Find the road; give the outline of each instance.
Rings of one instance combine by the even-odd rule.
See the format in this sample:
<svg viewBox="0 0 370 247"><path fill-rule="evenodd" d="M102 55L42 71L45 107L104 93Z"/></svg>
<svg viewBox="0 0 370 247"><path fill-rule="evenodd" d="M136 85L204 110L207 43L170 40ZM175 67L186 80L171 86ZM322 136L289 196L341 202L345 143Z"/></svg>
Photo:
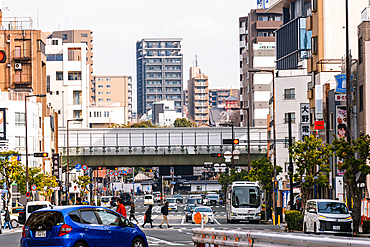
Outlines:
<svg viewBox="0 0 370 247"><path fill-rule="evenodd" d="M153 207L153 223L154 227L150 229L150 225L146 224L144 229L142 228L146 235L148 240L149 246L171 246L175 245L180 246L193 246L191 228L201 227L185 220L184 204L180 204L177 212L170 212L168 217L172 228L167 229L167 226L164 224L162 229L158 227L162 220L162 216L160 212L161 207L157 205ZM282 231L280 226L250 224L246 223L244 224L227 224L225 207L221 206L212 206L214 212L215 210L215 216L216 220L215 224L206 224L205 227L220 229L242 229L255 230L278 231ZM19 242L21 235L22 228L20 226L10 231L6 229L0 237L0 246L13 247L19 247ZM141 226L143 222L144 216L147 206L143 206L143 196L135 197L136 211L136 217L139 221L139 225ZM127 208L127 212L129 212L129 205ZM134 220L133 223L137 223Z"/></svg>

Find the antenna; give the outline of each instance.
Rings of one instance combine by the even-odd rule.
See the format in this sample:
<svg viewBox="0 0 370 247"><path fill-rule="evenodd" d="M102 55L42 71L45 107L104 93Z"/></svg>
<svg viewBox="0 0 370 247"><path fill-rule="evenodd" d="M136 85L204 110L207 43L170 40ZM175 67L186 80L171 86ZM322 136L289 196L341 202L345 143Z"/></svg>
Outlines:
<svg viewBox="0 0 370 247"><path fill-rule="evenodd" d="M195 66L198 67L198 64L197 55L195 55Z"/></svg>

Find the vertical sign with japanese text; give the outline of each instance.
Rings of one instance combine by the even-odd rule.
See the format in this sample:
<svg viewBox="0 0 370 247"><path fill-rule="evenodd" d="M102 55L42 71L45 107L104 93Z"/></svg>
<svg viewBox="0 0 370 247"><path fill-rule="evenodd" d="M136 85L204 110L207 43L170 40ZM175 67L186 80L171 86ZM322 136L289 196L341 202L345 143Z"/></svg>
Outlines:
<svg viewBox="0 0 370 247"><path fill-rule="evenodd" d="M0 140L6 140L6 108L0 108Z"/></svg>
<svg viewBox="0 0 370 247"><path fill-rule="evenodd" d="M308 103L301 103L300 107L301 123L301 136L300 140L304 140L305 137L309 137L310 135L310 104Z"/></svg>
<svg viewBox="0 0 370 247"><path fill-rule="evenodd" d="M57 153L53 154L52 155L52 167L53 167L52 171L52 175L56 177L58 181L59 179L59 154Z"/></svg>

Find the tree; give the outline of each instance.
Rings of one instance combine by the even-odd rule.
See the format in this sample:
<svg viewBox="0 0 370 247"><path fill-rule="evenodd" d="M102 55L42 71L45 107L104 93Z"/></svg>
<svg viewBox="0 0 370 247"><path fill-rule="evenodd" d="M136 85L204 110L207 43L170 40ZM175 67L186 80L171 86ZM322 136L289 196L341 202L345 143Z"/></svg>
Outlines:
<svg viewBox="0 0 370 247"><path fill-rule="evenodd" d="M314 185L318 185L324 187L329 187L329 180L328 175L331 171L329 167L329 159L333 154L331 145L327 144L324 145L321 139L316 138L312 135L308 136L310 137L306 137L304 141L296 141L290 149L290 156L292 157L293 161L297 167L295 170L294 177L299 181L301 189L302 198L303 206L303 210L305 210L307 200L311 199L311 195L310 191ZM293 205L293 202L290 203Z"/></svg>
<svg viewBox="0 0 370 247"><path fill-rule="evenodd" d="M367 165L367 162L370 158L370 135L366 135L360 137L352 142L352 146L343 138L335 138L332 143L335 152L337 157L343 161L337 164L338 169L344 171L344 176L347 180L348 187L353 199L353 211L352 215L354 224L354 232L358 233L361 220L361 189L357 185L359 181L364 180L366 176L370 174L370 166Z"/></svg>
<svg viewBox="0 0 370 247"><path fill-rule="evenodd" d="M72 182L76 183L80 191L81 197L82 198L84 198L85 195L87 190L88 185L91 183L90 177L88 176L80 176Z"/></svg>
<svg viewBox="0 0 370 247"><path fill-rule="evenodd" d="M251 164L251 170L249 174L250 177L252 181L259 181L265 191L266 198L265 196L266 213L270 216L272 215L270 205L272 205L273 182L274 180L274 168L270 160L266 158L262 158L262 159L252 161ZM283 171L282 167L278 166L276 168L276 176L277 176Z"/></svg>
<svg viewBox="0 0 370 247"><path fill-rule="evenodd" d="M251 181L249 176L248 175L248 171L244 170L242 170L239 172L237 172L237 169L230 169L230 172L228 177L227 172L225 173L221 173L218 179L219 184L220 183L222 191L223 191L226 196L227 186L230 184L235 181Z"/></svg>
<svg viewBox="0 0 370 247"><path fill-rule="evenodd" d="M190 121L185 118L177 118L174 122L174 127L195 127L195 124L194 124Z"/></svg>
<svg viewBox="0 0 370 247"><path fill-rule="evenodd" d="M0 183L5 183L8 190L8 193L7 206L10 206L10 201L12 192L11 188L13 188L11 186L13 182L17 182L17 179L24 169L21 163L18 159L19 152L13 151L7 151L3 152L0 152L0 174L1 174L3 178Z"/></svg>

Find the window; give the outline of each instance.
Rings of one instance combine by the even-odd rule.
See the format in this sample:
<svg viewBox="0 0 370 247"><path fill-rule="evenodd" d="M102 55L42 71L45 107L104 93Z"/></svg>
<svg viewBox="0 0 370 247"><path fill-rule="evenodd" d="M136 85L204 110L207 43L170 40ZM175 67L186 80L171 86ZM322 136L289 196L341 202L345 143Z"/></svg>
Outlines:
<svg viewBox="0 0 370 247"><path fill-rule="evenodd" d="M16 148L25 147L25 137L17 136L15 136L15 146Z"/></svg>
<svg viewBox="0 0 370 247"><path fill-rule="evenodd" d="M107 88L111 88L111 85L106 85Z"/></svg>
<svg viewBox="0 0 370 247"><path fill-rule="evenodd" d="M107 98L107 101L111 101L111 99L109 98Z"/></svg>
<svg viewBox="0 0 370 247"><path fill-rule="evenodd" d="M103 85L98 85L99 88L103 88Z"/></svg>
<svg viewBox="0 0 370 247"><path fill-rule="evenodd" d="M58 40L52 40L52 45L58 45Z"/></svg>
<svg viewBox="0 0 370 247"><path fill-rule="evenodd" d="M289 137L285 137L285 143L284 147L287 148L289 148ZM292 137L292 143L296 142L295 141L295 137Z"/></svg>
<svg viewBox="0 0 370 247"><path fill-rule="evenodd" d="M82 114L81 110L74 110L73 113L73 117L76 118L82 118Z"/></svg>
<svg viewBox="0 0 370 247"><path fill-rule="evenodd" d="M81 37L88 37L88 34L86 33L81 33Z"/></svg>
<svg viewBox="0 0 370 247"><path fill-rule="evenodd" d="M266 16L260 16L259 18L258 16L258 21L268 21L268 17Z"/></svg>
<svg viewBox="0 0 370 247"><path fill-rule="evenodd" d="M165 54L167 56L171 56L172 52L170 51L166 51Z"/></svg>
<svg viewBox="0 0 370 247"><path fill-rule="evenodd" d="M103 101L103 99L98 99L98 101Z"/></svg>
<svg viewBox="0 0 370 247"><path fill-rule="evenodd" d="M103 81L103 79L99 78L98 81Z"/></svg>
<svg viewBox="0 0 370 247"><path fill-rule="evenodd" d="M284 99L295 99L295 88L291 88L289 89L284 89Z"/></svg>
<svg viewBox="0 0 370 247"><path fill-rule="evenodd" d="M280 16L276 16L275 19L275 21L282 21L282 17Z"/></svg>
<svg viewBox="0 0 370 247"><path fill-rule="evenodd" d="M25 113L16 112L15 115L15 126L25 126Z"/></svg>
<svg viewBox="0 0 370 247"><path fill-rule="evenodd" d="M360 85L359 88L359 104L360 102L359 109L361 113L364 109L363 110L364 106L364 104L363 100L364 102L363 91L363 85Z"/></svg>
<svg viewBox="0 0 370 247"><path fill-rule="evenodd" d="M15 73L15 82L21 82L21 70L16 70Z"/></svg>
<svg viewBox="0 0 370 247"><path fill-rule="evenodd" d="M361 37L358 41L359 53L358 58L359 56L359 64L362 64L363 60L363 38Z"/></svg>
<svg viewBox="0 0 370 247"><path fill-rule="evenodd" d="M73 100L74 105L81 105L81 91L73 91L73 95L74 101Z"/></svg>
<svg viewBox="0 0 370 247"><path fill-rule="evenodd" d="M63 80L63 72L59 71L57 71L56 74L56 80Z"/></svg>
<svg viewBox="0 0 370 247"><path fill-rule="evenodd" d="M92 117L92 113L90 112L89 111L89 116Z"/></svg>
<svg viewBox="0 0 370 247"><path fill-rule="evenodd" d="M81 41L81 43L85 44L87 47L88 43L87 41L86 41Z"/></svg>
<svg viewBox="0 0 370 247"><path fill-rule="evenodd" d="M15 46L14 52L14 56L17 58L20 58L21 56L21 46Z"/></svg>
<svg viewBox="0 0 370 247"><path fill-rule="evenodd" d="M68 72L68 80L81 80L81 71L77 71L75 72Z"/></svg>
<svg viewBox="0 0 370 247"><path fill-rule="evenodd" d="M68 214L72 221L80 223L81 222L80 219L80 215L78 211L79 210L75 210L73 211Z"/></svg>
<svg viewBox="0 0 370 247"><path fill-rule="evenodd" d="M258 32L258 37L268 37L268 32Z"/></svg>
<svg viewBox="0 0 370 247"><path fill-rule="evenodd" d="M316 11L317 9L317 0L312 0L312 11Z"/></svg>
<svg viewBox="0 0 370 247"><path fill-rule="evenodd" d="M56 95L59 95L59 91L56 91Z"/></svg>
<svg viewBox="0 0 370 247"><path fill-rule="evenodd" d="M318 51L318 43L317 36L313 37L312 38L312 54L316 54Z"/></svg>
<svg viewBox="0 0 370 247"><path fill-rule="evenodd" d="M103 92L98 92L98 94L103 94Z"/></svg>
<svg viewBox="0 0 370 247"><path fill-rule="evenodd" d="M106 93L110 95L111 93L112 92L108 92Z"/></svg>
<svg viewBox="0 0 370 247"><path fill-rule="evenodd" d="M295 113L293 112L291 112L291 120L294 124L295 120ZM285 113L285 121L283 122L288 123L288 117L289 113Z"/></svg>
<svg viewBox="0 0 370 247"><path fill-rule="evenodd" d="M99 224L99 223L94 212L91 210L84 210L80 212L81 214L81 219L83 224Z"/></svg>
<svg viewBox="0 0 370 247"><path fill-rule="evenodd" d="M68 39L68 35L67 34L63 34L62 36L62 40L67 40Z"/></svg>
<svg viewBox="0 0 370 247"><path fill-rule="evenodd" d="M107 79L105 80L107 81L111 81L111 79L109 78ZM108 86L107 85L107 87L108 87Z"/></svg>

